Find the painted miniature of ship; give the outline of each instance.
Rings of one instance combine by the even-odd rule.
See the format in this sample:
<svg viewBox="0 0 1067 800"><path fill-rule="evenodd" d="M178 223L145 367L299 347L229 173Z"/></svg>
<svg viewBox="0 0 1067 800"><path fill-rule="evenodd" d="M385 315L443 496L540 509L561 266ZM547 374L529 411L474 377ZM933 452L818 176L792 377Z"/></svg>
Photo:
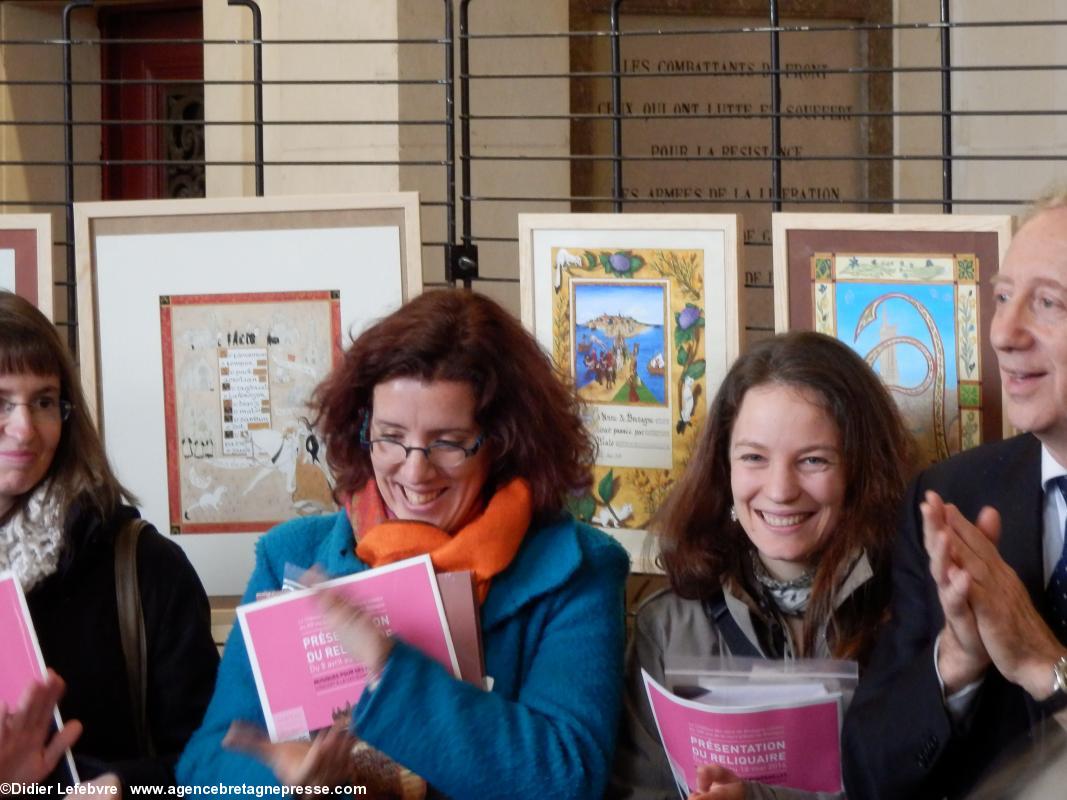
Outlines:
<svg viewBox="0 0 1067 800"><path fill-rule="evenodd" d="M662 353L658 353L647 363L647 368L650 375L662 376L665 372L665 361Z"/></svg>

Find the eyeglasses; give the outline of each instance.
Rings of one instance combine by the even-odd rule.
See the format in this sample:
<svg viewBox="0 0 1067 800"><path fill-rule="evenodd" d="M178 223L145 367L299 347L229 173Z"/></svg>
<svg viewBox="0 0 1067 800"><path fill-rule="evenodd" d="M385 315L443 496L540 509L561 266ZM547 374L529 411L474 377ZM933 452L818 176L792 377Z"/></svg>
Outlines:
<svg viewBox="0 0 1067 800"><path fill-rule="evenodd" d="M420 451L433 466L444 469L453 469L459 467L469 458L477 453L484 441L484 434L480 434L469 448L455 442L442 441L434 442L426 447L408 446L395 439L386 437L370 439L366 424L365 422L360 434L360 441L382 465L396 465L406 461L411 452Z"/></svg>
<svg viewBox="0 0 1067 800"><path fill-rule="evenodd" d="M48 396L42 396L26 402L17 402L6 399L0 399L0 423L6 423L18 407L26 407L32 419L36 422L61 422L68 419L74 407L71 402Z"/></svg>

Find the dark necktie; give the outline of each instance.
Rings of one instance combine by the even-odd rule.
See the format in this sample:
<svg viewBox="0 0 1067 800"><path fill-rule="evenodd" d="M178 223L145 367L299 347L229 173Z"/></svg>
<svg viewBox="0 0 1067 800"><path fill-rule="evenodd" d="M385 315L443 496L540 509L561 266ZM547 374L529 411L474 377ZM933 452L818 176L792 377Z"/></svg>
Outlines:
<svg viewBox="0 0 1067 800"><path fill-rule="evenodd" d="M1061 643L1067 643L1067 532L1065 532L1064 547L1051 575L1046 594L1050 616L1049 620L1050 626ZM1067 476L1059 476L1054 482L1067 502Z"/></svg>

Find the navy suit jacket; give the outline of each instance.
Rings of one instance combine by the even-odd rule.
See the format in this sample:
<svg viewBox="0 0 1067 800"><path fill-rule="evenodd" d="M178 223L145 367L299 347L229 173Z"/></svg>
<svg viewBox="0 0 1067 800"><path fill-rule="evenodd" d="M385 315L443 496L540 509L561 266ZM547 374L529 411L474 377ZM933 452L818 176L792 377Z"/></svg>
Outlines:
<svg viewBox="0 0 1067 800"><path fill-rule="evenodd" d="M1043 716L1028 694L990 667L965 723L955 730L943 702L934 664L933 647L945 622L924 549L919 504L926 490L933 489L973 521L982 507L990 504L1001 513L1002 527L999 549L1004 559L1018 574L1038 609L1044 611L1042 492L1040 481L1040 442L1029 434L969 450L926 470L910 487L902 513L894 554L892 614L859 685L845 721L843 750L846 791L851 799L959 797L973 787L985 769L1020 738L1028 736Z"/></svg>

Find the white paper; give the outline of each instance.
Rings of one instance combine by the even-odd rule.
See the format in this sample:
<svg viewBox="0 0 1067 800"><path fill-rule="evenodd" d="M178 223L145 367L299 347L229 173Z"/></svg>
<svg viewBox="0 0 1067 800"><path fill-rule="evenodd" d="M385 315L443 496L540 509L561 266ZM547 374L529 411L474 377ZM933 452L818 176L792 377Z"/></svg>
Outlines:
<svg viewBox="0 0 1067 800"><path fill-rule="evenodd" d="M0 290L16 291L15 252L13 249L0 249Z"/></svg>
<svg viewBox="0 0 1067 800"><path fill-rule="evenodd" d="M167 533L168 510L159 295L315 290L340 290L342 343L344 347L372 321L396 309L402 302L402 267L398 227L370 227L108 235L95 238L98 333L100 352L98 379L102 394L101 420L108 454L121 482L139 498L142 515ZM216 534L192 534L175 537L194 565L209 594L241 594L254 564L254 543L261 532Z"/></svg>

